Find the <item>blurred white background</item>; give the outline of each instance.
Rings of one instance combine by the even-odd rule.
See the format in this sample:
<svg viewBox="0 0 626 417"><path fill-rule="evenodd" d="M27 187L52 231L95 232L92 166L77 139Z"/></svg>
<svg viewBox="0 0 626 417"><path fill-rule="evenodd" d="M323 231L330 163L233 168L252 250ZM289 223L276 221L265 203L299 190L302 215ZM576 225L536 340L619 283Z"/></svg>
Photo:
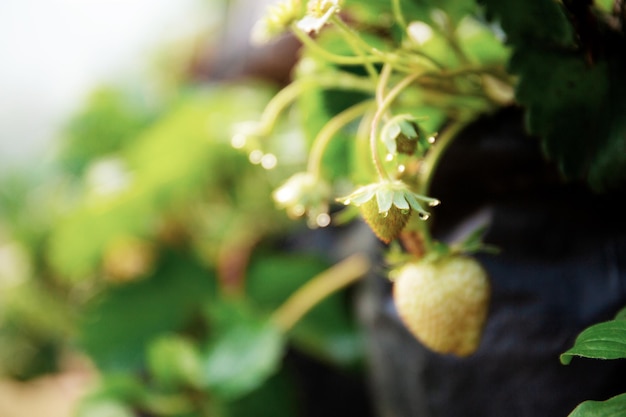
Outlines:
<svg viewBox="0 0 626 417"><path fill-rule="evenodd" d="M51 143L69 116L75 111L93 88L102 83L139 76L159 45L192 36L206 29L218 14L212 12L217 5L209 0L0 0L0 173L32 162L45 157Z"/></svg>

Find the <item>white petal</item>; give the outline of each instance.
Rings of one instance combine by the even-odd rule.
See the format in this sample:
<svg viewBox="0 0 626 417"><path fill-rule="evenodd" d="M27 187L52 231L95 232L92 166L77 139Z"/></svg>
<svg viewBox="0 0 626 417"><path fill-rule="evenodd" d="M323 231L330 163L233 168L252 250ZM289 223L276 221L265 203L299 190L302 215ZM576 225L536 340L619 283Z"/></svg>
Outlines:
<svg viewBox="0 0 626 417"><path fill-rule="evenodd" d="M394 195L393 191L386 188L380 188L376 193L377 202L379 210L379 213L384 213L388 212L392 205L393 201L393 195Z"/></svg>
<svg viewBox="0 0 626 417"><path fill-rule="evenodd" d="M374 196L375 192L373 189L369 188L368 189L364 189L362 192L355 195L351 198L351 201L357 206L365 203L370 200Z"/></svg>
<svg viewBox="0 0 626 417"><path fill-rule="evenodd" d="M405 196L406 199L412 208L420 213L422 213L429 214L424 209L419 203L414 194L410 193L406 193Z"/></svg>
<svg viewBox="0 0 626 417"><path fill-rule="evenodd" d="M405 193L401 192L394 192L393 195L393 204L398 208L402 210L408 210L410 207L405 197Z"/></svg>

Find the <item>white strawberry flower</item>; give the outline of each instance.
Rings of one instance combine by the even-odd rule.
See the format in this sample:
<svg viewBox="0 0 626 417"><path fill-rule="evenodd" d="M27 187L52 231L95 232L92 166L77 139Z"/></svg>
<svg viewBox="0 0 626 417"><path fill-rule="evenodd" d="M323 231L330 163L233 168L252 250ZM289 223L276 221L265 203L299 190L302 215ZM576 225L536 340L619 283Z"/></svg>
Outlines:
<svg viewBox="0 0 626 417"><path fill-rule="evenodd" d="M329 226L330 223L329 208L329 201L331 193L331 187L325 182L312 173L306 172L301 172L294 175L273 192L273 198L279 207L286 209L288 215L292 217L301 217L306 215L308 220L307 223L312 228Z"/></svg>
<svg viewBox="0 0 626 417"><path fill-rule="evenodd" d="M268 6L266 13L253 27L251 33L251 43L255 45L262 45L271 41L288 30L291 24L297 21L302 15L301 11L302 9L300 0L284 0L272 5Z"/></svg>
<svg viewBox="0 0 626 417"><path fill-rule="evenodd" d="M384 215L394 206L404 212L408 212L412 209L416 211L422 219L427 219L430 215L423 207L420 203L420 201L425 203L429 206L436 206L440 204L439 200L412 192L406 183L400 180L383 180L359 188L349 195L338 199L338 201L346 205L351 205L360 206L375 198L378 206L378 212Z"/></svg>
<svg viewBox="0 0 626 417"><path fill-rule="evenodd" d="M303 31L310 34L317 34L333 15L339 12L340 9L339 0L311 0L308 2L307 13L305 17L298 21L297 27Z"/></svg>

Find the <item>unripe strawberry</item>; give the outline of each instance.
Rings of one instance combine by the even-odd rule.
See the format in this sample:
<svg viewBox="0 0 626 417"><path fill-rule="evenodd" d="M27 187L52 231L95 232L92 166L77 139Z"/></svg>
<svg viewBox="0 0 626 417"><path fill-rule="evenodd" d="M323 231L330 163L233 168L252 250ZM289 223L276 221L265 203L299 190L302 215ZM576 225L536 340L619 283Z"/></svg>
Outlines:
<svg viewBox="0 0 626 417"><path fill-rule="evenodd" d="M378 205L375 199L372 199L363 204L359 208L363 218L378 238L387 244L392 240L398 237L408 221L410 217L411 213L410 209L400 209L392 205L390 209L384 213L380 213Z"/></svg>
<svg viewBox="0 0 626 417"><path fill-rule="evenodd" d="M383 180L379 182L370 184L359 188L350 195L337 199L345 204L354 204L359 208L364 219L379 238L387 244L398 236L415 210L423 221L429 218L429 213L425 211L419 201L423 202L430 206L435 206L439 204L439 200L412 192L407 184L399 180Z"/></svg>
<svg viewBox="0 0 626 417"><path fill-rule="evenodd" d="M393 294L398 313L406 326L416 338L433 351L445 354L453 354L461 357L471 355L478 347L487 314L490 295L490 287L486 272L476 260L468 256L455 255L435 260L409 264L400 269L395 279Z"/></svg>

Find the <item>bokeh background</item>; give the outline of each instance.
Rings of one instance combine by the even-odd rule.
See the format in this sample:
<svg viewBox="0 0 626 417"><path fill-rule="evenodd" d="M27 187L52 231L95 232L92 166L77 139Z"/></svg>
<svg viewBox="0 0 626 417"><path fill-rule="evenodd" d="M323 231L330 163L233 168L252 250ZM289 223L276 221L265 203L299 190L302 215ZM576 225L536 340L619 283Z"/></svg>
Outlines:
<svg viewBox="0 0 626 417"><path fill-rule="evenodd" d="M0 4L0 409L1 417L134 416L251 416L340 415L348 406L347 397L364 397L362 338L353 318L349 293L339 292L323 301L293 328L283 304L306 282L322 273L344 254L329 253L328 240L276 210L270 196L272 188L304 162L300 136L286 123L266 152L273 157L289 142L283 167L252 165L246 155L229 144L235 124L257 119L270 98L288 79L298 45L289 38L267 48L253 48L248 41L250 28L266 7L264 2L209 0L44 0L6 0ZM364 271L363 262L348 264L348 276ZM361 400L356 407L367 415L369 403Z"/></svg>

